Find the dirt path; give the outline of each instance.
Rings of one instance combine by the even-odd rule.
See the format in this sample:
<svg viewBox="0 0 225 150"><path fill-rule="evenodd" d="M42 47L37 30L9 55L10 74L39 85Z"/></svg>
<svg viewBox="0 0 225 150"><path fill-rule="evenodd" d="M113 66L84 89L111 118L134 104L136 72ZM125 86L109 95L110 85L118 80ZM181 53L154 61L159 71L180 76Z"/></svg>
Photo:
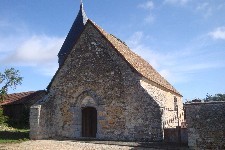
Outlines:
<svg viewBox="0 0 225 150"><path fill-rule="evenodd" d="M135 148L127 146L110 145L102 144L97 144L73 141L64 141L46 140L39 140L35 141L28 141L18 144L0 144L0 150L125 150L136 149L134 150L147 149L145 148Z"/></svg>

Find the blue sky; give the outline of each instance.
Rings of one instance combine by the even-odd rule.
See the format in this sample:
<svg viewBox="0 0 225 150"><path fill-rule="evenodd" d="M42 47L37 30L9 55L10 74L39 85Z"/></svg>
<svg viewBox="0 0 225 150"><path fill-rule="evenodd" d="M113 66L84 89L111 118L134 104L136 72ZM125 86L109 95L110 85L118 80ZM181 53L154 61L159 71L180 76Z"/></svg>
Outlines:
<svg viewBox="0 0 225 150"><path fill-rule="evenodd" d="M185 97L182 99L204 98L206 94L225 93L225 0L129 0L83 0L86 13L89 18L108 32L113 34L126 42L131 49L146 60L179 91ZM5 68L13 67L19 70L24 78L22 86L18 86L16 90L10 90L10 93L34 90L45 89L53 76L58 67L57 58L57 54L79 10L80 0L69 0L65 1L59 0L34 0L30 1L26 0L1 0L0 11L0 69L1 73Z"/></svg>

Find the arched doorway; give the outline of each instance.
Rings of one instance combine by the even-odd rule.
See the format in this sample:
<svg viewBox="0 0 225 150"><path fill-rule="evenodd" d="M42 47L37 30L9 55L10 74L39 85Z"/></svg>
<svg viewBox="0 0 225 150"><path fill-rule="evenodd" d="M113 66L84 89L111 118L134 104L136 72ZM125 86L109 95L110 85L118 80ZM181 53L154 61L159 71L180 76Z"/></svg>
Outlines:
<svg viewBox="0 0 225 150"><path fill-rule="evenodd" d="M82 109L82 137L96 137L97 127L97 110L95 108L91 107L86 107Z"/></svg>

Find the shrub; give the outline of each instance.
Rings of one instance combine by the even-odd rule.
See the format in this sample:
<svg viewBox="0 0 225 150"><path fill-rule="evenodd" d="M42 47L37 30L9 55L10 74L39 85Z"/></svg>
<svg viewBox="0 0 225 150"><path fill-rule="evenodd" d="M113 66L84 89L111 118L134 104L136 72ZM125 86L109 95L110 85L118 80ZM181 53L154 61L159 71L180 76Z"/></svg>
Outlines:
<svg viewBox="0 0 225 150"><path fill-rule="evenodd" d="M5 125L8 120L8 117L3 115L3 110L1 106L0 107L0 125Z"/></svg>

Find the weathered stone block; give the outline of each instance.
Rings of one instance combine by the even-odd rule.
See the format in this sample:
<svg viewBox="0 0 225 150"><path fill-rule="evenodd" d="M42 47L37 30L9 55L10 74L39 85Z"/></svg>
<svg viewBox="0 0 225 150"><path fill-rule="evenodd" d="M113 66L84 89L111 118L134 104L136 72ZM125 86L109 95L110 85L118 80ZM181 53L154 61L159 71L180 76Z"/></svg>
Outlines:
<svg viewBox="0 0 225 150"><path fill-rule="evenodd" d="M225 143L224 141L225 137L224 133L225 129L225 123L224 125L225 119L225 102L210 102L206 103L190 103L185 105L186 111L187 120L188 128L188 146L194 149L222 149L225 147Z"/></svg>
<svg viewBox="0 0 225 150"><path fill-rule="evenodd" d="M175 92L167 89L144 77L124 58L120 52L115 49L94 24L88 23L70 53L65 59L65 61L59 69L53 79L49 87L47 96L38 103L40 105L34 105L31 109L31 114L30 121L32 130L31 137L35 139L51 137L61 137L78 138L82 137L87 128L86 123L94 118L95 112L84 113L83 110L87 108L93 108L96 112L96 123L92 126L96 126L96 138L102 139L119 140L134 140L138 141L147 140L157 141L162 140L163 136L162 131L162 124L175 116L176 111L170 111L165 108L174 108L174 97L177 97L177 105L182 109L182 103L181 96ZM172 122L165 124L168 126L175 126L177 122ZM134 55L131 51L130 56ZM181 110L178 111L181 115Z"/></svg>

